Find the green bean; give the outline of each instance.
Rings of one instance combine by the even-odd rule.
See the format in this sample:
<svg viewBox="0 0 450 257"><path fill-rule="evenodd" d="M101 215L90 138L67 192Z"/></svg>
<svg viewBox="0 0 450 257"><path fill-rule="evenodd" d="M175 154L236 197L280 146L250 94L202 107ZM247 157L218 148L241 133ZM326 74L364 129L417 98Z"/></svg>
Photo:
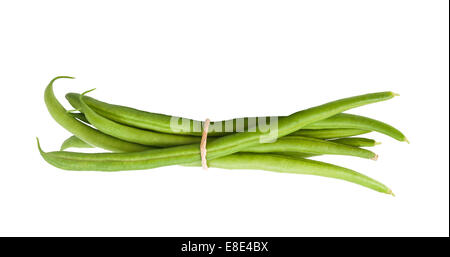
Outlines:
<svg viewBox="0 0 450 257"><path fill-rule="evenodd" d="M327 141L331 142L338 143L338 144L351 146L359 148L360 147L371 147L379 144L381 144L372 139L364 138L359 138L355 137L353 138L342 138L330 140ZM297 152L293 152L285 151L287 152L277 153L275 152L271 154L279 154L287 156L289 156L297 158L307 158L316 156L324 154L325 153L316 153L316 154ZM378 157L376 154L372 159L376 160ZM292 137L290 136L286 136L288 137L283 137L285 138Z"/></svg>
<svg viewBox="0 0 450 257"><path fill-rule="evenodd" d="M337 155L347 155L375 160L379 157L374 153L368 150L360 148L328 141L296 136L287 136L279 139L273 143L260 144L244 149L243 152L263 153L294 152L302 154L307 154L320 155L324 154Z"/></svg>
<svg viewBox="0 0 450 257"><path fill-rule="evenodd" d="M359 135L364 134L371 132L372 131L357 129L342 128L339 128L335 129L302 129L292 133L289 135L296 136L301 136L322 139L329 139Z"/></svg>
<svg viewBox="0 0 450 257"><path fill-rule="evenodd" d="M262 153L274 153L281 154L284 152L289 152L294 153L298 156L312 156L325 154L336 155L345 155L358 157L376 160L378 156L374 153L368 150L343 144L328 141L309 138L294 136L287 136L276 140L278 141L272 143L260 144L244 149L243 152ZM74 136L72 136L66 140L61 147L61 151L71 147L80 148L88 148L93 147Z"/></svg>
<svg viewBox="0 0 450 257"><path fill-rule="evenodd" d="M366 117L350 114L344 113L340 113L324 120L318 121L309 125L305 126L305 129L324 129L328 128L332 129L337 128L360 129L378 132L389 136L399 141L408 142L406 136L401 132L395 128L387 124L377 120Z"/></svg>
<svg viewBox="0 0 450 257"><path fill-rule="evenodd" d="M72 136L70 137L64 141L60 148L60 151L63 151L69 148L93 148L95 147L83 141L77 137L76 136Z"/></svg>
<svg viewBox="0 0 450 257"><path fill-rule="evenodd" d="M321 176L345 180L354 183L367 187L376 191L393 195L392 190L383 184L375 180L357 172L349 169L326 163L307 159L287 157L278 155L240 153L235 154L208 161L208 166L213 167L227 169L258 169L262 170L287 173L304 174Z"/></svg>
<svg viewBox="0 0 450 257"><path fill-rule="evenodd" d="M56 121L64 128L84 141L101 148L113 151L123 151L127 152L140 151L150 149L150 147L145 146L124 141L105 134L96 130L72 117L56 98L53 91L53 84L57 79L64 78L68 78L72 79L72 77L64 76L53 78L45 90L44 97L45 103L49 112L54 119Z"/></svg>
<svg viewBox="0 0 450 257"><path fill-rule="evenodd" d="M341 138L330 140L329 141L341 144L353 146L358 147L370 147L381 144L381 143L374 141L376 140L365 138L354 137L351 137L347 138Z"/></svg>
<svg viewBox="0 0 450 257"><path fill-rule="evenodd" d="M157 167L194 162L200 160L200 157L198 149L193 149L192 145L184 145L180 146L167 148L148 150L140 152L130 152L126 153L122 152L104 153L82 153L62 151L46 152L40 151L41 155L46 161L54 166L62 169L71 170L108 171L133 170L156 168Z"/></svg>

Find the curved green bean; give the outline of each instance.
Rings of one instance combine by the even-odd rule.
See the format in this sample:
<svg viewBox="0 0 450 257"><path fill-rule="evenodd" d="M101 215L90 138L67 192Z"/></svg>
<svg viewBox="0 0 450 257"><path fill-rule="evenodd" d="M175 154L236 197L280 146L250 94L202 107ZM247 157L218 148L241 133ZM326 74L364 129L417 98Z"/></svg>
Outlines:
<svg viewBox="0 0 450 257"><path fill-rule="evenodd" d="M337 128L360 129L374 131L384 134L393 138L399 141L409 142L408 141L405 135L397 129L392 126L380 121L366 117L350 114L344 113L340 113L324 120L318 121L309 125L305 126L305 129L333 129Z"/></svg>
<svg viewBox="0 0 450 257"><path fill-rule="evenodd" d="M358 184L377 191L380 192L393 195L392 190L383 184L373 179L355 171L345 168L327 163L313 160L299 158L295 158L277 155L242 153L235 154L208 161L208 166L213 167L227 169L257 169L276 172L302 174L314 175L339 179Z"/></svg>
<svg viewBox="0 0 450 257"><path fill-rule="evenodd" d="M140 151L150 149L150 147L145 146L124 141L105 134L79 121L70 114L59 102L56 98L53 91L53 82L62 78L67 78L71 79L74 77L63 76L59 76L50 81L50 82L46 88L44 95L44 100L48 110L54 120L67 130L84 141L101 148L113 151L123 151L127 152Z"/></svg>
<svg viewBox="0 0 450 257"><path fill-rule="evenodd" d="M63 142L60 148L60 151L63 151L69 148L93 148L95 147L87 143L75 136L71 136Z"/></svg>

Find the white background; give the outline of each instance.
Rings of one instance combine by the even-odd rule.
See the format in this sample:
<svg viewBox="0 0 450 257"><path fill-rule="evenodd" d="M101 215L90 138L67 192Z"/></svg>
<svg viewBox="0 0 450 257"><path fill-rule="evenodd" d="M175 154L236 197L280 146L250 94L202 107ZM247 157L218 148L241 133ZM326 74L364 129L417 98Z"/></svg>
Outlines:
<svg viewBox="0 0 450 257"><path fill-rule="evenodd" d="M1 1L0 6L0 71L1 99L0 235L156 236L449 236L449 66L448 1L157 1ZM46 109L43 99L44 86L56 75L76 76L77 80L60 80L54 85L57 96L69 108L63 94L97 88L91 95L102 100L156 112L179 115L202 120L208 117L215 120L244 116L283 115L339 98L373 92L390 90L402 95L391 100L350 111L387 122L402 130L411 141L409 145L375 133L367 135L384 143L374 149L380 156L377 162L349 157L323 157L319 159L354 169L381 181L392 188L397 197L382 194L351 183L319 177L255 171L167 167L152 170L111 173L63 171L48 164L38 154L35 137L39 135L44 151L55 151L70 134L53 121Z"/></svg>

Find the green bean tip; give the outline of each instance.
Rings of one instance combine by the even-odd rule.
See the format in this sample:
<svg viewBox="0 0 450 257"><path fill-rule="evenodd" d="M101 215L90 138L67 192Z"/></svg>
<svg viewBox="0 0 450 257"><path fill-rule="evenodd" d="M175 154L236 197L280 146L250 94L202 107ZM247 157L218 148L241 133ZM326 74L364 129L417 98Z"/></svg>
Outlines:
<svg viewBox="0 0 450 257"><path fill-rule="evenodd" d="M381 145L383 143L381 142L375 142L374 145Z"/></svg>
<svg viewBox="0 0 450 257"><path fill-rule="evenodd" d="M377 155L379 154L375 154L374 157L371 158L371 160L377 161L379 156Z"/></svg>
<svg viewBox="0 0 450 257"><path fill-rule="evenodd" d="M400 96L400 94L392 92L393 95L396 96Z"/></svg>
<svg viewBox="0 0 450 257"><path fill-rule="evenodd" d="M38 148L41 153L43 152L42 148L41 148L39 139L40 138L36 137L37 143Z"/></svg>
<svg viewBox="0 0 450 257"><path fill-rule="evenodd" d="M395 195L390 188L387 193L393 196L394 198L395 196Z"/></svg>
<svg viewBox="0 0 450 257"><path fill-rule="evenodd" d="M403 141L408 143L409 145L410 143L410 141L405 137Z"/></svg>
<svg viewBox="0 0 450 257"><path fill-rule="evenodd" d="M97 89L95 88L88 90L82 93L81 95L83 96L88 93L93 91Z"/></svg>

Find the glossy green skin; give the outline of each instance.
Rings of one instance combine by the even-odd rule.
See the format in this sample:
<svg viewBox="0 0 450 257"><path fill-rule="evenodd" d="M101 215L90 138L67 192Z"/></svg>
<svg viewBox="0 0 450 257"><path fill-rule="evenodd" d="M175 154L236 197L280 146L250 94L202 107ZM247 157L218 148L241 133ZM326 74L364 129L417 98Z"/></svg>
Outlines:
<svg viewBox="0 0 450 257"><path fill-rule="evenodd" d="M355 137L351 137L347 138L341 138L330 140L328 141L341 144L353 146L358 147L372 147L381 143L379 143L372 139Z"/></svg>
<svg viewBox="0 0 450 257"><path fill-rule="evenodd" d="M358 129L371 131L375 131L389 136L399 141L408 141L405 135L397 129L392 126L380 121L366 117L350 114L345 113L341 113L325 120L319 121L309 125L305 126L305 129L332 129L339 128Z"/></svg>
<svg viewBox="0 0 450 257"><path fill-rule="evenodd" d="M330 140L327 141L332 142L342 145L345 145L359 148L360 147L372 147L378 144L375 140L366 138L351 137L349 138L342 138ZM285 156L289 156L297 158L307 158L322 155L322 153L318 153L314 154L310 153L295 152L291 152L285 151L287 152L277 153L276 152L273 154L281 154ZM374 159L375 155L374 157L369 158Z"/></svg>
<svg viewBox="0 0 450 257"><path fill-rule="evenodd" d="M262 153L273 153L282 154L285 152L291 152L305 155L296 155L299 156L311 156L327 154L334 155L344 155L372 159L377 155L371 151L348 145L323 140L308 138L293 136L287 136L279 139L275 143L260 144L244 149L243 152ZM92 148L92 146L74 136L70 136L62 145L60 150L62 151L70 147L79 148Z"/></svg>
<svg viewBox="0 0 450 257"><path fill-rule="evenodd" d="M325 154L336 155L343 155L359 157L363 158L372 159L376 157L376 154L371 151L364 149L360 148L328 141L310 138L294 136L287 136L279 139L273 143L260 144L244 149L243 152L262 153L271 153L296 152L304 154L321 155Z"/></svg>
<svg viewBox="0 0 450 257"><path fill-rule="evenodd" d="M124 106L109 104L87 96L83 99L92 109L104 117L117 122L138 128L147 129L166 133L179 134L184 134L201 136L201 132L196 132L192 131L193 124L202 124L200 121L190 120L191 126L191 131L187 132L174 132L170 127L171 116L143 111ZM305 126L304 129L355 129L369 131L375 131L386 135L400 141L407 141L405 135L397 129L387 124L380 121L362 116L343 113L339 113L331 117L313 123ZM74 108L79 108L79 94L75 93L67 93L66 98ZM209 136L219 136L229 134L229 133L210 131L208 133ZM232 119L234 132L236 128L236 119ZM245 130L247 127L248 117L244 118ZM347 134L349 135L335 136L338 137L358 135L359 134ZM216 123L211 122L211 128ZM306 135L298 134L301 136L308 136ZM224 120L219 122L225 123Z"/></svg>
<svg viewBox="0 0 450 257"><path fill-rule="evenodd" d="M57 77L52 80L47 87L44 94L44 100L48 110L51 115L60 125L79 138L86 142L98 147L112 151L119 151L129 152L148 150L150 147L145 146L124 141L113 137L96 130L74 118L59 102L56 98L53 91L53 82L58 79L63 78L71 78L73 77L61 76L62 77Z"/></svg>
<svg viewBox="0 0 450 257"><path fill-rule="evenodd" d="M358 129L340 128L336 128L334 129L302 129L290 134L290 135L295 136L301 136L322 139L332 139L336 138L353 136L365 134L370 132L372 131Z"/></svg>
<svg viewBox="0 0 450 257"><path fill-rule="evenodd" d="M63 151L69 148L93 148L95 147L83 141L77 137L76 136L72 136L70 137L64 141L60 148L60 151Z"/></svg>

